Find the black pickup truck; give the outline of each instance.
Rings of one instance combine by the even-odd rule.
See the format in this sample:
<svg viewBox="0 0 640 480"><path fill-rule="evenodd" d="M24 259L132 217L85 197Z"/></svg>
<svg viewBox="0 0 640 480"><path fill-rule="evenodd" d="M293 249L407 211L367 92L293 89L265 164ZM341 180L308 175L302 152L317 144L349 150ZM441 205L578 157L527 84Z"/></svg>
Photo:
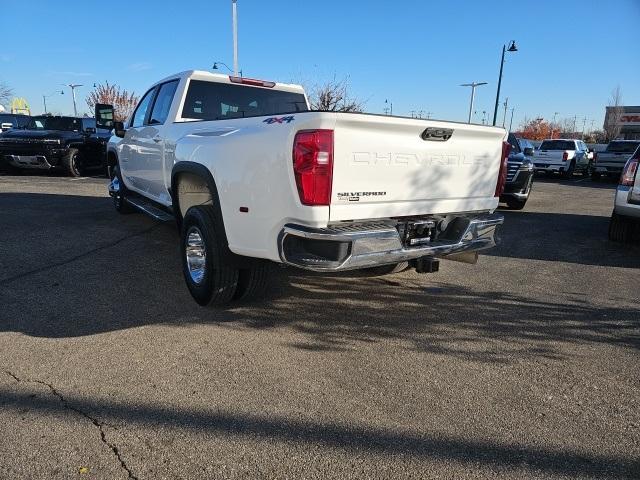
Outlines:
<svg viewBox="0 0 640 480"><path fill-rule="evenodd" d="M110 128L96 124L95 118L81 118L61 116L33 116L23 129L14 129L7 131L0 136L0 160L8 170L35 169L47 170L59 169L74 177L80 176L85 169L94 168L106 168L106 145L111 135Z"/></svg>

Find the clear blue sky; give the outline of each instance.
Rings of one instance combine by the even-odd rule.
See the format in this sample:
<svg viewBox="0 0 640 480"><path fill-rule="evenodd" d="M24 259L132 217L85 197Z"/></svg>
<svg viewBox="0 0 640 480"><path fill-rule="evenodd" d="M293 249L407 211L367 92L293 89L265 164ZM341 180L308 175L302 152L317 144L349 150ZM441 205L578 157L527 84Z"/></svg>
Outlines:
<svg viewBox="0 0 640 480"><path fill-rule="evenodd" d="M478 89L476 111L492 112L502 45L514 38L520 51L507 55L502 92L516 109L514 127L526 116L587 117L600 127L611 90L620 84L625 104L640 105L640 0L460 1L323 0L318 2L273 0L239 0L239 57L245 76L312 84L334 77L349 77L353 93L366 101L366 111L382 113L385 98L393 102L394 114L409 115L411 110L431 111L434 118L466 120L470 91L458 84L484 80L490 84ZM42 112L42 96L60 89L62 83L81 83L79 104L85 111L84 97L94 83L108 80L140 94L155 80L185 69L210 69L216 59L232 65L231 0L145 1L3 0L0 10L3 43L0 52L0 80L12 86L17 96L26 97L35 113ZM64 93L47 99L50 111L72 112L69 88Z"/></svg>

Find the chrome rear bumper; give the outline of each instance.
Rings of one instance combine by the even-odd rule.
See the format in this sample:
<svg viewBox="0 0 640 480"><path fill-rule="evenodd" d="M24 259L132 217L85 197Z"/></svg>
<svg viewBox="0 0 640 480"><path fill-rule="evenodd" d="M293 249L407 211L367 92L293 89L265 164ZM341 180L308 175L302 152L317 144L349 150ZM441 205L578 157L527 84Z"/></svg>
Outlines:
<svg viewBox="0 0 640 480"><path fill-rule="evenodd" d="M279 251L282 262L304 269L316 271L342 271L403 262L424 257L440 257L467 252L474 252L496 246L495 231L497 226L503 223L504 216L494 214L475 217L460 216L450 221L447 227L434 241L416 246L404 247L397 228L391 223L380 223L356 226L348 225L317 229L291 224L285 225L279 236Z"/></svg>

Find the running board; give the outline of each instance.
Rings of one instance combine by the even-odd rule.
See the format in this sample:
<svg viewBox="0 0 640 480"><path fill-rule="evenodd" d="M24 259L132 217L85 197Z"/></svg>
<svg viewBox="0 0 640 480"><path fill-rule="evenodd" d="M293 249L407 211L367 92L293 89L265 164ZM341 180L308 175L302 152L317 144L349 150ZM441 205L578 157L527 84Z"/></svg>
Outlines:
<svg viewBox="0 0 640 480"><path fill-rule="evenodd" d="M149 201L138 197L127 197L126 202L140 211L146 214L159 221L166 222L174 220L174 217L169 213L159 208Z"/></svg>

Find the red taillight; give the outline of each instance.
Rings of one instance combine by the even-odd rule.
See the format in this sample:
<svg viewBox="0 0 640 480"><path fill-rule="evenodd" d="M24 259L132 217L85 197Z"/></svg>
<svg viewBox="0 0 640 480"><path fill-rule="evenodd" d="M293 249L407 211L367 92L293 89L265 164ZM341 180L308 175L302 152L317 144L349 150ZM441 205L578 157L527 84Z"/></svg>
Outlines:
<svg viewBox="0 0 640 480"><path fill-rule="evenodd" d="M276 84L275 82L267 81L260 80L241 77L229 76L230 81L233 83L238 83L248 85L265 87L269 88L273 88Z"/></svg>
<svg viewBox="0 0 640 480"><path fill-rule="evenodd" d="M593 157L593 162L594 164L597 163L598 153L596 152L594 152Z"/></svg>
<svg viewBox="0 0 640 480"><path fill-rule="evenodd" d="M293 165L296 182L301 202L305 205L317 206L330 204L332 181L333 157L333 130L304 130L298 132L295 137L293 149Z"/></svg>
<svg viewBox="0 0 640 480"><path fill-rule="evenodd" d="M503 141L502 156L497 183L494 196L499 198L503 191L505 186L507 174L508 164L508 158L510 153L511 147L510 143Z"/></svg>
<svg viewBox="0 0 640 480"><path fill-rule="evenodd" d="M567 161L568 159L568 152L565 151L563 154L562 161Z"/></svg>
<svg viewBox="0 0 640 480"><path fill-rule="evenodd" d="M640 154L636 154L636 155L628 160L624 168L619 181L619 185L624 186L633 186L634 184L640 158Z"/></svg>

